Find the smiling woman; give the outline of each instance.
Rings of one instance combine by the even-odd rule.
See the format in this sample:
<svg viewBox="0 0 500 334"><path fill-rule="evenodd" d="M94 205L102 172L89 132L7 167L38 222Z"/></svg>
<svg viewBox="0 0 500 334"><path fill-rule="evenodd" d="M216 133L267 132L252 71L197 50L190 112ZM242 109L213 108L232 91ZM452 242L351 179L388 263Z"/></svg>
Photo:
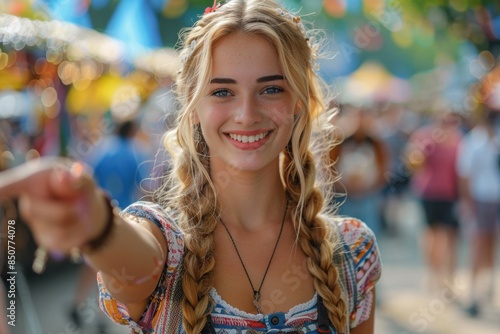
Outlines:
<svg viewBox="0 0 500 334"><path fill-rule="evenodd" d="M7 196L21 195L23 211L39 243L48 249L66 252L78 247L99 273L101 307L115 322L129 326L134 333L366 333L373 333L375 285L381 274L381 264L375 237L365 224L353 218L336 216L327 205L330 193L317 185L323 181L332 182L330 161L323 160L334 143L324 87L315 70L318 42L300 19L271 0L232 0L212 7L183 37L182 66L175 85L180 106L177 125L166 137L166 145L177 147L172 170L154 196L154 202L136 202L117 215L87 173L76 174L71 162L44 161L23 166L0 176L0 194Z"/></svg>

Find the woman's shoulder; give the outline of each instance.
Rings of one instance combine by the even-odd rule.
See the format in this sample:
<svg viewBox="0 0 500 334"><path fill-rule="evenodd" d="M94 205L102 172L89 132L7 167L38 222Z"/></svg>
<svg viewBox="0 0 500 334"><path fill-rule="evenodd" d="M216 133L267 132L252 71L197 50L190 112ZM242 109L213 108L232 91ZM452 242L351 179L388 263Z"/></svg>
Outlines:
<svg viewBox="0 0 500 334"><path fill-rule="evenodd" d="M380 278L382 267L382 263L375 234L365 223L358 219L352 217L340 216L335 216L330 219L330 226L332 226L334 231L332 241L337 245L336 249L338 250L337 255L341 255L343 266L345 268L351 268L352 272L347 273L357 280L358 285L367 279L374 283Z"/></svg>
<svg viewBox="0 0 500 334"><path fill-rule="evenodd" d="M372 230L362 221L356 218L347 216L333 216L328 219L330 224L336 231L336 235L339 236L346 245L347 246L352 247L360 244L361 243L376 243L376 238Z"/></svg>
<svg viewBox="0 0 500 334"><path fill-rule="evenodd" d="M175 236L177 238L183 239L182 235L183 235L182 231L178 223L178 212L170 207L163 207L157 203L146 201L137 201L126 208L121 212L121 216L130 220L134 220L138 218L146 219L158 226L167 237Z"/></svg>

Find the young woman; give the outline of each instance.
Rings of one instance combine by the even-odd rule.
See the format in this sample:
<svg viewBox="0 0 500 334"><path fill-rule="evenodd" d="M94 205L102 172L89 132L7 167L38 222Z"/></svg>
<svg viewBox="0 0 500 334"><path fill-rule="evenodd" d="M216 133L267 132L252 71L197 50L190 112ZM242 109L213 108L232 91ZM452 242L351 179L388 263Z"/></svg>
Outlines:
<svg viewBox="0 0 500 334"><path fill-rule="evenodd" d="M39 244L49 249L68 252L76 246L99 272L102 309L116 322L130 326L132 333L266 333L270 332L319 333L373 333L375 284L380 276L381 265L375 239L370 229L356 219L334 217L325 205L324 194L318 186L319 177L329 179L325 173L331 166L315 156L328 158L330 128L320 134L315 128L327 125L322 85L315 71L316 40L305 28L301 20L270 0L233 0L210 8L184 37L183 65L176 82L180 111L175 136L166 136L166 142L175 153L173 170L157 193L155 203L137 202L117 216L79 163L70 163L70 167L58 167L48 160L25 166L0 177L0 192L11 196L20 194L24 215L28 219ZM312 137L320 143L313 150Z"/></svg>

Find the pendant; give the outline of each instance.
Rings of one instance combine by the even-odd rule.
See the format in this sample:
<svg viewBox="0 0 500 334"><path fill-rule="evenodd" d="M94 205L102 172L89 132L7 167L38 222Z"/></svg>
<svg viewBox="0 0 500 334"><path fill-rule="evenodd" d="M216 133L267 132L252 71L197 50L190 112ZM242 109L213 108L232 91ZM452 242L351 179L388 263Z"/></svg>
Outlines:
<svg viewBox="0 0 500 334"><path fill-rule="evenodd" d="M261 296L259 291L254 291L254 297L253 304L256 308L259 314L261 313L261 305L260 300Z"/></svg>

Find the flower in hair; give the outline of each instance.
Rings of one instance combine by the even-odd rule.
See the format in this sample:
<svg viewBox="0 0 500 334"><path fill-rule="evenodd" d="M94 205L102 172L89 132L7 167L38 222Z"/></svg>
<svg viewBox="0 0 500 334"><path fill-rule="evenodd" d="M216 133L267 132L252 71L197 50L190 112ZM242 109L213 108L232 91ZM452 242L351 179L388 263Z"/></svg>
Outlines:
<svg viewBox="0 0 500 334"><path fill-rule="evenodd" d="M220 3L218 4L217 5L217 0L214 0L213 6L211 7L207 7L204 12L204 15L210 13L214 12L220 7Z"/></svg>

